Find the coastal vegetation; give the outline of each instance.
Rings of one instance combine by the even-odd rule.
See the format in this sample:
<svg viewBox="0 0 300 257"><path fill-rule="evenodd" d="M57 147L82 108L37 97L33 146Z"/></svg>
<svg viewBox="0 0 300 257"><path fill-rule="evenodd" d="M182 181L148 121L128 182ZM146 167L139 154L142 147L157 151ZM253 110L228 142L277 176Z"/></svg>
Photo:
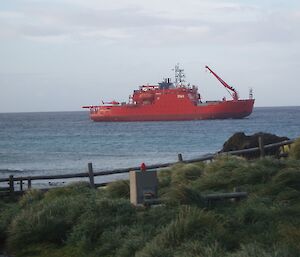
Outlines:
<svg viewBox="0 0 300 257"><path fill-rule="evenodd" d="M129 201L129 181L116 181L104 188L92 189L85 183L78 183L62 188L52 189L47 192L36 190L27 191L18 201L0 200L0 242L7 251L15 256L74 257L88 256L147 257L258 257L298 257L300 252L300 140L297 140L290 150L289 158L279 159L270 157L253 160L224 155L210 163L178 164L158 172L160 205L149 207L133 207ZM208 204L205 198L205 194L231 192L235 190L248 192L248 198L238 201L219 201Z"/></svg>

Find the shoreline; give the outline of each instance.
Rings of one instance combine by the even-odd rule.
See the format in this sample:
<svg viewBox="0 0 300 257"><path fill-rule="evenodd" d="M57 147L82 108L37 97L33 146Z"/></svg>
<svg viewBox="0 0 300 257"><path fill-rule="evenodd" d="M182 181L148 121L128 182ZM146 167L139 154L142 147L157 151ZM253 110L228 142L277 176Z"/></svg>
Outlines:
<svg viewBox="0 0 300 257"><path fill-rule="evenodd" d="M300 218L295 211L299 211L298 202L299 194L290 194L298 190L297 185L300 178L300 160L267 158L250 160L234 156L224 155L213 162L182 163L162 170L157 174L159 182L159 198L163 203L154 208L148 207L133 207L129 200L130 190L128 182L116 181L104 188L96 190L85 184L76 184L60 188L53 188L45 193L38 190L29 191L17 202L12 203L2 210L8 214L16 208L17 212L13 217L7 216L15 222L7 220L6 224L12 224L9 244L20 256L33 257L63 256L67 254L76 257L99 253L109 256L148 256L154 250L162 256L173 256L178 253L193 256L204 251L218 251L218 256L235 257L238 253L246 255L246 246L263 256L288 249L291 257L297 257L291 254L298 249L297 234L290 230L292 224L291 220ZM247 194L246 198L235 200L220 200L209 203L205 201L205 196L220 196L220 192L229 197L237 189ZM123 252L128 246L130 250L126 255ZM253 238L257 239L260 243L253 243ZM258 226L263 226L264 230L258 230ZM274 246L278 239L282 243ZM290 231L288 239L285 231ZM60 229L53 230L58 224ZM138 247L132 248L131 243ZM231 226L224 225L224 221ZM211 244L212 239L216 244Z"/></svg>

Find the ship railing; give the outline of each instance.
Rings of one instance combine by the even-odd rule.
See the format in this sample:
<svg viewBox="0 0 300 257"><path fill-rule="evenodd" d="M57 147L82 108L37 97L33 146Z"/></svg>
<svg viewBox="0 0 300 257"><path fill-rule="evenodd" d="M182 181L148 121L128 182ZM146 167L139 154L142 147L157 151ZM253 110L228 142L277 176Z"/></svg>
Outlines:
<svg viewBox="0 0 300 257"><path fill-rule="evenodd" d="M63 186L69 184L61 180L70 179L74 181L78 180L82 182L82 178L86 178L91 187L95 188L97 187L106 186L109 182L95 183L95 177L129 173L131 171L136 170L140 170L140 166L108 170L106 171L94 171L92 163L88 163L88 167L87 172L55 175L46 175L26 176L16 177L11 175L7 178L0 178L0 184L8 184L8 187L0 187L0 195L10 195L21 194L25 191L33 188L33 181L53 180L55 181L60 180L60 182L48 182L49 187L44 186L44 187L40 189L47 190L54 186ZM259 146L257 147L240 150L225 152L220 152L212 153L200 156L200 157L187 160L183 160L182 154L178 154L178 160L175 162L171 162L149 165L147 165L147 170L161 169L166 168L179 163L186 163L184 164L200 162L211 161L216 158L223 155L241 155L256 152L260 152L260 157L265 157L265 149L270 149L276 147L280 147L289 146L296 141L295 139L287 140L277 143L270 144L266 145L263 144L263 139L259 136Z"/></svg>

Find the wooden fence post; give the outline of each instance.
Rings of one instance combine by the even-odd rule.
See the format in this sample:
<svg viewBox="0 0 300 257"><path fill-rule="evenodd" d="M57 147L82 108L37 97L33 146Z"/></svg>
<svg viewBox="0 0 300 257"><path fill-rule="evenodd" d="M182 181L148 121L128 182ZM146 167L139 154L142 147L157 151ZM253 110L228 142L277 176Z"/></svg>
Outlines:
<svg viewBox="0 0 300 257"><path fill-rule="evenodd" d="M259 142L258 141L259 145L260 152L260 156L262 159L265 155L264 142L264 141L262 136L259 136L258 140Z"/></svg>
<svg viewBox="0 0 300 257"><path fill-rule="evenodd" d="M21 178L20 183L20 190L22 193L23 189L23 180Z"/></svg>
<svg viewBox="0 0 300 257"><path fill-rule="evenodd" d="M178 162L183 162L183 158L181 153L179 153L178 156Z"/></svg>
<svg viewBox="0 0 300 257"><path fill-rule="evenodd" d="M28 189L31 189L31 177L29 177L28 180Z"/></svg>
<svg viewBox="0 0 300 257"><path fill-rule="evenodd" d="M15 176L11 175L9 177L9 188L10 194L12 194L13 196L14 192L14 177Z"/></svg>
<svg viewBox="0 0 300 257"><path fill-rule="evenodd" d="M88 171L90 183L91 188L95 188L94 177L93 169L92 164L93 163L88 163Z"/></svg>

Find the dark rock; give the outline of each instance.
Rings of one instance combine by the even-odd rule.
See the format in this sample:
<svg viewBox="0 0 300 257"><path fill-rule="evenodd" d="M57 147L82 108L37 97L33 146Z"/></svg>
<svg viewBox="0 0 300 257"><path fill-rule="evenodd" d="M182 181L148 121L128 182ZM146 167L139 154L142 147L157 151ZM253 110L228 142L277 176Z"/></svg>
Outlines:
<svg viewBox="0 0 300 257"><path fill-rule="evenodd" d="M224 143L223 148L220 152L225 152L245 149L258 147L259 145L258 141L260 136L263 138L264 145L272 144L273 143L277 143L285 140L289 140L289 138L285 137L280 137L273 134L266 133L260 132L252 135L246 136L243 132L240 132L236 133L232 136ZM265 155L273 155L278 156L280 153L280 147L272 147L274 148L265 149ZM256 158L260 156L260 151L255 151L257 152L247 153L242 154L240 155L246 158Z"/></svg>

